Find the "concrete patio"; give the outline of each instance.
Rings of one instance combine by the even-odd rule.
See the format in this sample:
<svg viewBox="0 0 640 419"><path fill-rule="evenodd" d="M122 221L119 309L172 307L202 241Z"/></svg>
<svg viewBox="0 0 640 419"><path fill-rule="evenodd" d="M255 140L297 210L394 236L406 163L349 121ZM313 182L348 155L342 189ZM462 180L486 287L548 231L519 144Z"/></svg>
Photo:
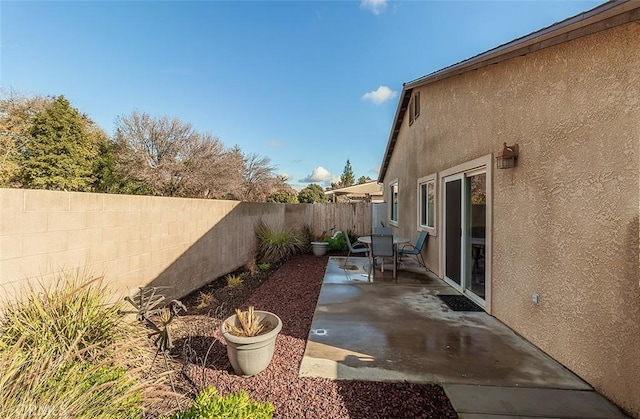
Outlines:
<svg viewBox="0 0 640 419"><path fill-rule="evenodd" d="M618 408L596 392L585 382L494 318L483 312L457 312L450 309L438 298L437 294L459 294L456 290L422 268L408 263L399 271L397 280L393 280L391 270L376 271L372 282L367 279L367 259L358 257L333 257L329 259L300 370L300 376L350 380L403 381L441 384L459 415L465 418L546 417L555 418L626 418Z"/></svg>

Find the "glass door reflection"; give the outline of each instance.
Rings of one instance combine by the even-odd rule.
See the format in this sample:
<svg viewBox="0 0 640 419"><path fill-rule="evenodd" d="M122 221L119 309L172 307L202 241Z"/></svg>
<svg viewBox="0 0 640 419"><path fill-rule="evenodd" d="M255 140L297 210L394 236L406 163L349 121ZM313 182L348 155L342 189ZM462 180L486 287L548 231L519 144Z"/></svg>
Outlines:
<svg viewBox="0 0 640 419"><path fill-rule="evenodd" d="M485 258L486 218L486 173L480 173L467 176L465 180L466 198L466 216L465 224L466 242L465 251L466 255L465 284L465 289L470 291L474 294L483 299L485 298Z"/></svg>

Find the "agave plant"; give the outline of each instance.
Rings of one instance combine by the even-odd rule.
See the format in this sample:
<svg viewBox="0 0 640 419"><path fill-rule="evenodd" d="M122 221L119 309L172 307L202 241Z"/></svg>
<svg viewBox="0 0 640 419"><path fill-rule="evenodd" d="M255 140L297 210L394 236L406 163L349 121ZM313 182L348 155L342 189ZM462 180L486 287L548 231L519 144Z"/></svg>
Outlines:
<svg viewBox="0 0 640 419"><path fill-rule="evenodd" d="M236 308L236 324L234 324L228 320L225 323L225 327L228 332L236 336L247 337L251 337L256 336L268 331L273 327L270 322L261 320L254 311L254 306L249 306L246 312Z"/></svg>

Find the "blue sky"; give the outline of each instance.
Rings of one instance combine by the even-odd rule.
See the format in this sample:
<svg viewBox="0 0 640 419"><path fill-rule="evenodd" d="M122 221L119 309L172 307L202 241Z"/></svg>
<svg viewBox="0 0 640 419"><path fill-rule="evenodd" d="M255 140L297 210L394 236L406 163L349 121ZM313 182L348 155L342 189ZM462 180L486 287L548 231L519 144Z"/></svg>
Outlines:
<svg viewBox="0 0 640 419"><path fill-rule="evenodd" d="M197 130L217 135L226 146L239 145L244 152L269 156L278 173L290 176L290 183L299 189L311 181L324 185L340 175L348 158L356 175L377 178L402 84L594 7L601 1L402 1L368 0L364 1L209 1L186 2L154 1L61 2L1 1L0 6L0 87L28 95L63 95L111 135L116 117L138 110L157 116L177 117L193 124Z"/></svg>

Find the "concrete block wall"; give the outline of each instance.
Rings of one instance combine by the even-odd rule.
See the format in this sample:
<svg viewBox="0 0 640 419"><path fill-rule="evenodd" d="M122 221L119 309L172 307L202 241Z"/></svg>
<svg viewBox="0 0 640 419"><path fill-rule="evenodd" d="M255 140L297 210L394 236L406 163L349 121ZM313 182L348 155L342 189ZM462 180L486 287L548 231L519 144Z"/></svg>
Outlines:
<svg viewBox="0 0 640 419"><path fill-rule="evenodd" d="M284 205L190 199L14 189L0 189L0 294L11 301L30 284L48 283L61 271L79 272L83 275L104 275L109 287L118 295L135 292L138 287L150 285L171 286L170 295L178 297L217 277L244 265L254 254L254 223L261 218L274 227L285 225Z"/></svg>
<svg viewBox="0 0 640 419"><path fill-rule="evenodd" d="M83 275L104 275L106 283L114 292L114 298L133 293L141 286L170 286L166 293L173 298L181 297L214 279L246 264L255 254L254 226L261 219L273 228L294 228L304 225L314 226L314 213L333 213L335 204L317 205L305 204L287 205L283 204L176 198L15 189L0 189L0 300L13 300L31 284L49 283L62 271ZM352 214L362 216L362 210L351 210ZM348 207L341 212L350 213Z"/></svg>

